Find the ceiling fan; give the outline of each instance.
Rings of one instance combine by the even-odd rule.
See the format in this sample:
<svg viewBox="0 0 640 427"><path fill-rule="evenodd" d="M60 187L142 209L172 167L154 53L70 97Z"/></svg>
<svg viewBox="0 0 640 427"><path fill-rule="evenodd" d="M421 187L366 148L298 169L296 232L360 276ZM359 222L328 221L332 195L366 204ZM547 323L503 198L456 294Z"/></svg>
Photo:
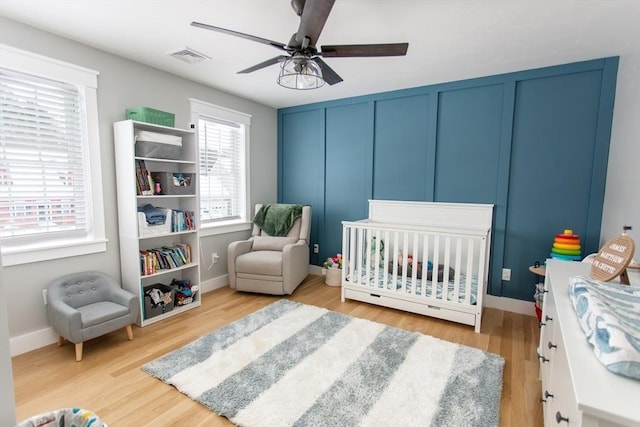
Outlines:
<svg viewBox="0 0 640 427"><path fill-rule="evenodd" d="M298 89L309 89L319 87L326 83L333 85L344 80L321 58L397 56L405 56L408 48L408 43L371 44L355 45L323 45L319 51L316 44L335 1L336 0L292 0L291 5L295 12L300 18L300 24L297 31L286 44L239 32L194 21L191 26L223 33L268 45L285 52L285 54L277 56L238 72L238 74L249 73L279 63L283 63L277 82L283 86Z"/></svg>

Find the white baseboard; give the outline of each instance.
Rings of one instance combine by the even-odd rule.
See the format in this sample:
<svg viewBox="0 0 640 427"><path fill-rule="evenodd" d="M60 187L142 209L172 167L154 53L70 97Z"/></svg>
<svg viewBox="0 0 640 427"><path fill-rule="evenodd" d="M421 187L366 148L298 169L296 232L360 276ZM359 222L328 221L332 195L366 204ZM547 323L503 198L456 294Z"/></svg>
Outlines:
<svg viewBox="0 0 640 427"><path fill-rule="evenodd" d="M515 313L532 316L536 316L534 305L533 301L529 302L510 298L493 296L494 295L484 295L484 307L494 308Z"/></svg>
<svg viewBox="0 0 640 427"><path fill-rule="evenodd" d="M309 274L318 275L322 275L322 271L323 269L321 266L311 265L309 267Z"/></svg>
<svg viewBox="0 0 640 427"><path fill-rule="evenodd" d="M57 335L53 329L51 327L32 332L22 335L16 337L10 338L10 351L11 357L25 353L53 344L57 342ZM228 285L228 275L224 275L216 278L205 281L200 284L202 292L205 293Z"/></svg>
<svg viewBox="0 0 640 427"><path fill-rule="evenodd" d="M200 283L201 291L204 293L206 293L229 285L228 273L224 275L204 281Z"/></svg>
<svg viewBox="0 0 640 427"><path fill-rule="evenodd" d="M12 357L52 344L57 343L57 335L53 329L51 327L32 332L12 338L10 338L10 352Z"/></svg>
<svg viewBox="0 0 640 427"><path fill-rule="evenodd" d="M57 335L52 328L46 328L41 330L32 332L19 336L10 339L10 347L11 357L16 356L57 342ZM485 307L500 309L506 311L532 316L536 316L533 302L529 302L508 298L485 295L484 299ZM224 275L201 282L200 286L203 293L209 292L229 285L228 275ZM322 267L313 265L309 265L309 274L322 275Z"/></svg>

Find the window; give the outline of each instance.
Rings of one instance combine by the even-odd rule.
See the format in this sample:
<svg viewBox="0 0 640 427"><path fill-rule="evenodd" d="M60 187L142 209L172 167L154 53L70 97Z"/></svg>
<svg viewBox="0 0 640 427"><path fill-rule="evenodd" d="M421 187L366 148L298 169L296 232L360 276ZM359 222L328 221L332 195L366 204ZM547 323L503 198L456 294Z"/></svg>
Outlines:
<svg viewBox="0 0 640 427"><path fill-rule="evenodd" d="M247 206L248 194L247 176L248 164L248 147L250 124L250 116L192 99L191 104L193 120L197 125L199 153L199 169L200 223L203 228L248 222Z"/></svg>
<svg viewBox="0 0 640 427"><path fill-rule="evenodd" d="M106 250L104 228L96 102L97 77L96 72L9 47L0 44L0 54L3 59L0 71L0 236L4 266L91 253Z"/></svg>

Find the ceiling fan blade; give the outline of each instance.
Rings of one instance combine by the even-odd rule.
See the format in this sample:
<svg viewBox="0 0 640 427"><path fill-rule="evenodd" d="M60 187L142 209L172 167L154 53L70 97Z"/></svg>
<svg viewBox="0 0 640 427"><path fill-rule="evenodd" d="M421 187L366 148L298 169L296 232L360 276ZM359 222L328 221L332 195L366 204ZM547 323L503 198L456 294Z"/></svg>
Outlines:
<svg viewBox="0 0 640 427"><path fill-rule="evenodd" d="M219 32L238 37L275 47L276 48L286 51L286 45L282 43L259 37L227 29L193 21L190 26L192 26L213 31Z"/></svg>
<svg viewBox="0 0 640 427"><path fill-rule="evenodd" d="M312 59L320 66L322 73L324 81L330 85L342 82L343 80L329 65L320 58L318 57Z"/></svg>
<svg viewBox="0 0 640 427"><path fill-rule="evenodd" d="M254 71L285 61L288 57L288 56L281 55L270 59L243 70L239 71L238 74L241 74L250 73Z"/></svg>
<svg viewBox="0 0 640 427"><path fill-rule="evenodd" d="M408 48L408 43L392 43L390 44L376 44L354 45L328 45L322 46L322 52L318 53L324 57L366 57L389 56L405 56Z"/></svg>
<svg viewBox="0 0 640 427"><path fill-rule="evenodd" d="M302 43L305 37L309 39L309 45L314 47L324 26L335 1L336 0L306 0L304 3L304 7L302 12L300 24L296 34L296 38L298 42Z"/></svg>

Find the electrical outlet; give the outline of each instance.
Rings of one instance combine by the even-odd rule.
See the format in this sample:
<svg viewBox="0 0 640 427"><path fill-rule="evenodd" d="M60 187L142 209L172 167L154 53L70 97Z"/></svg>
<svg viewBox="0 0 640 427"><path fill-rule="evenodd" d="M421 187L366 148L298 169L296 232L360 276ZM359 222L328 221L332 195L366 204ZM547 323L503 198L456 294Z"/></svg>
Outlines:
<svg viewBox="0 0 640 427"><path fill-rule="evenodd" d="M43 289L42 291L44 304L46 307L47 303L47 289Z"/></svg>
<svg viewBox="0 0 640 427"><path fill-rule="evenodd" d="M502 280L505 281L510 281L511 279L511 269L503 268L502 271Z"/></svg>
<svg viewBox="0 0 640 427"><path fill-rule="evenodd" d="M218 253L217 252L213 252L211 255L211 260L212 264L215 264L219 262L219 258L220 258Z"/></svg>
<svg viewBox="0 0 640 427"><path fill-rule="evenodd" d="M318 254L319 252L319 243L318 245L317 243L313 245L313 252L314 254Z"/></svg>

